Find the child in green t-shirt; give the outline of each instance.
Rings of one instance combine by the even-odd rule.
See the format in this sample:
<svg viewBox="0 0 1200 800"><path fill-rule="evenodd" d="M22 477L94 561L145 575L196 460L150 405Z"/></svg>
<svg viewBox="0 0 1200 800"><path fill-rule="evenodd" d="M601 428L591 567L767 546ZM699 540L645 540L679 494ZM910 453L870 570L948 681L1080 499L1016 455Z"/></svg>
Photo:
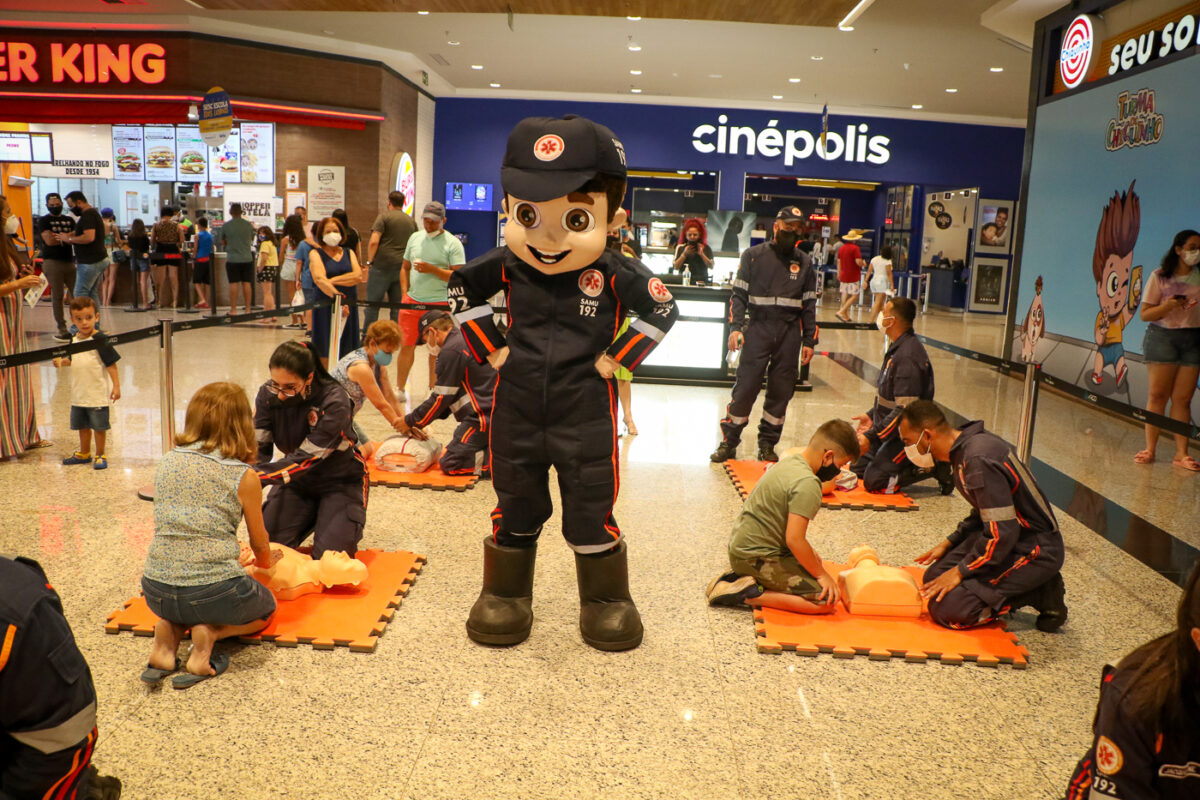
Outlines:
<svg viewBox="0 0 1200 800"><path fill-rule="evenodd" d="M706 589L710 605L742 605L763 606L801 613L827 613L833 610L839 595L837 582L824 568L820 557L806 539L808 527L821 505L822 485L836 477L840 471L861 450L853 428L844 420L831 420L823 424L804 447L790 452L763 475L745 502L735 522L729 545L730 571L715 578Z"/></svg>

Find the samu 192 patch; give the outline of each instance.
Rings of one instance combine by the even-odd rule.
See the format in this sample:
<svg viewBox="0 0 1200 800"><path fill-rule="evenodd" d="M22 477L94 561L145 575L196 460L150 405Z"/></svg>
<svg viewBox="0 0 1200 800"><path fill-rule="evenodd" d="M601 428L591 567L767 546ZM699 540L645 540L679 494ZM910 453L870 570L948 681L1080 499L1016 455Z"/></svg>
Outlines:
<svg viewBox="0 0 1200 800"><path fill-rule="evenodd" d="M1097 769L1103 774L1111 776L1117 774L1123 768L1123 754L1119 747L1105 736L1101 735L1097 740L1095 749Z"/></svg>

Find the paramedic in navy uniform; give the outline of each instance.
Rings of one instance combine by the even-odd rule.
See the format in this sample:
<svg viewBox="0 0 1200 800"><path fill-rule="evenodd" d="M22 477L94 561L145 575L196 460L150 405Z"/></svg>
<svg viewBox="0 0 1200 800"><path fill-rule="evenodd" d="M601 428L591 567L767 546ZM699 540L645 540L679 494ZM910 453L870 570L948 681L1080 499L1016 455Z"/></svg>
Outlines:
<svg viewBox="0 0 1200 800"><path fill-rule="evenodd" d="M537 538L552 509L548 481L549 467L555 467L561 495L563 534L575 554L581 606L580 627L584 641L601 650L624 650L640 645L644 628L629 593L625 543L611 511L618 491L616 448L616 390L611 376L618 365L634 370L670 329L679 313L667 288L639 262L606 249L606 237L622 227L626 171L624 150L610 129L580 117L524 119L510 132L501 175L506 213L506 243L469 263L449 277L448 297L465 341L476 361L489 361L499 372L491 420L492 477L499 505L492 515L493 535L485 540L483 588L466 625L473 641L508 646L525 640L532 624L531 598ZM488 300L499 292L506 294L509 319L507 339L496 328ZM638 315L624 334L616 333L630 310Z"/></svg>

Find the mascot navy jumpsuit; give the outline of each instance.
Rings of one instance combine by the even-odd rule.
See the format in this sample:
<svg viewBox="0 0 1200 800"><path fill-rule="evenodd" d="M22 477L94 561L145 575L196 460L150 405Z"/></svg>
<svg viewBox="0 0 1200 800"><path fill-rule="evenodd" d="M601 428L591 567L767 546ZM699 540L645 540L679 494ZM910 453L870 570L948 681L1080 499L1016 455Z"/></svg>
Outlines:
<svg viewBox="0 0 1200 800"><path fill-rule="evenodd" d="M786 263L768 241L751 247L742 253L736 278L733 282L729 308L730 330L744 332L744 341L727 415L720 423L724 441L736 448L765 376L768 384L758 436L759 445L774 448L782 433L787 407L794 393L802 347L813 347L816 340L816 274L807 255L797 249ZM749 324L744 320L749 311Z"/></svg>
<svg viewBox="0 0 1200 800"><path fill-rule="evenodd" d="M982 421L972 421L960 427L961 434L951 448L950 456L956 487L973 509L948 538L952 548L925 571L924 581L928 583L951 568L959 570L963 581L938 601L929 601L929 614L934 621L951 628L966 628L989 621L1007 610L1009 599L1036 589L1059 574L1064 558L1064 545L1051 506L1025 466L1001 438L985 430Z"/></svg>
<svg viewBox="0 0 1200 800"><path fill-rule="evenodd" d="M885 355L883 368L877 378L877 395L874 405L867 413L872 421L872 428L865 433L872 447L854 466L854 471L864 482L864 488L870 492L894 493L902 484L901 477L904 472L916 469L904 454L904 445L898 431L900 413L909 404L919 399L932 400L934 395L934 373L924 346L910 329L901 334L889 347Z"/></svg>
<svg viewBox="0 0 1200 800"><path fill-rule="evenodd" d="M312 557L318 560L325 551L344 551L353 558L365 524L368 489L366 466L356 448L357 438L353 430L351 401L342 386L335 381L325 382L315 377L308 398L295 397L283 402L264 384L259 390L254 407L259 463L255 468L262 484L274 486L263 505L264 522L272 541L296 549L315 528ZM281 460L268 463L276 446L285 454Z"/></svg>
<svg viewBox="0 0 1200 800"><path fill-rule="evenodd" d="M439 462L442 473L449 475L474 474L476 466L476 453L483 451L485 472L487 467L488 432L496 381L496 373L489 363L477 363L468 349L460 331L454 330L446 338L437 357L435 367L435 384L429 397L417 408L405 416L404 421L408 426L423 428L435 420L444 418L453 413L459 423Z"/></svg>
<svg viewBox="0 0 1200 800"><path fill-rule="evenodd" d="M663 338L679 314L668 289L639 262L608 250L586 269L549 276L529 266L505 248L497 248L452 273L447 294L472 356L482 363L490 353L507 344L511 351L498 374L491 423L492 480L499 502L492 521L495 543L505 546L533 546L552 509L548 483L549 467L555 468L563 501L563 535L575 553L604 553L619 544L622 535L611 513L618 489L615 385L596 371L595 360L605 352L627 369L634 370ZM510 320L507 340L497 331L488 298L504 291ZM629 310L639 315L618 339L615 335Z"/></svg>
<svg viewBox="0 0 1200 800"><path fill-rule="evenodd" d="M1193 800L1200 796L1200 729L1196 724L1196 714L1200 707L1200 697L1193 697L1177 713L1186 722L1181 729L1164 729L1157 718L1162 710L1137 708L1127 693L1145 661L1147 649L1143 646L1122 660L1117 666L1107 665L1103 670L1100 699L1093 725L1093 745L1078 764L1069 785L1066 800Z"/></svg>
<svg viewBox="0 0 1200 800"><path fill-rule="evenodd" d="M0 557L0 798L48 797L73 799L87 796L86 777L96 737L97 700L89 667L79 651L57 595L37 562L21 558L14 560Z"/></svg>

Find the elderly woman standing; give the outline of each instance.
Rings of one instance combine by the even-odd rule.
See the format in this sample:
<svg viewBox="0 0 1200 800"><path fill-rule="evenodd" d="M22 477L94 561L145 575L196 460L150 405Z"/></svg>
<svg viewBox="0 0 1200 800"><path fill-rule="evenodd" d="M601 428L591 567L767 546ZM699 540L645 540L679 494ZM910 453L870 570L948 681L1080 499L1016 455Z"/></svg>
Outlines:
<svg viewBox="0 0 1200 800"><path fill-rule="evenodd" d="M0 369L0 458L22 455L26 450L49 446L49 442L41 439L38 432L28 365ZM0 239L0 356L10 356L25 352L24 333L22 323L22 301L24 292L41 284L37 275L18 276L17 255L11 242L6 235ZM0 231L13 214L5 196L0 195Z"/></svg>

